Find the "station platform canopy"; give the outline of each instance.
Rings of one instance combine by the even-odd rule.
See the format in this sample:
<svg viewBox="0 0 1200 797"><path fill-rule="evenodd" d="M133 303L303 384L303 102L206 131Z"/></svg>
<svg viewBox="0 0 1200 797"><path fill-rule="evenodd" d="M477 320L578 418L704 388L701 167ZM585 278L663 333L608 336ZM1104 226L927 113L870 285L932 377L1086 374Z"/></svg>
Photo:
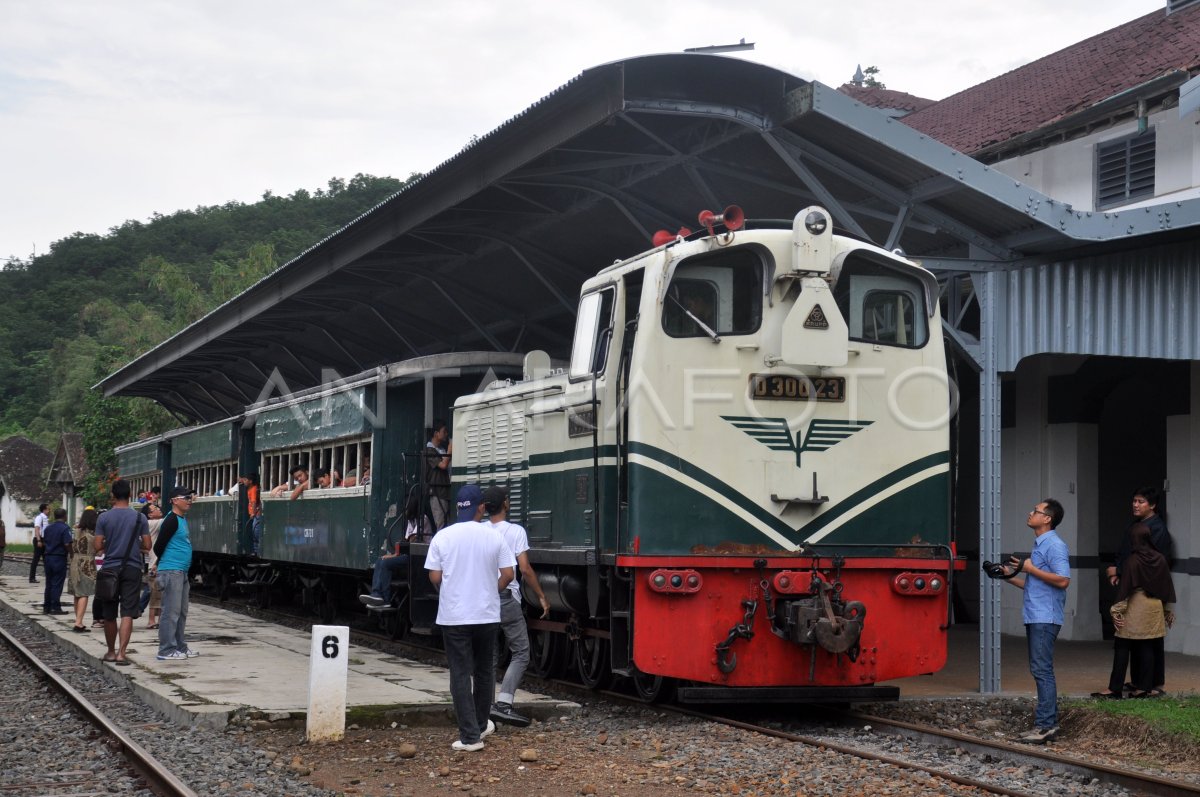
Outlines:
<svg viewBox="0 0 1200 797"><path fill-rule="evenodd" d="M410 357L464 350L522 351L539 348L564 357L570 344L578 290L582 281L614 262L649 248L654 231L695 227L698 211L740 204L749 219L789 219L810 203L826 206L839 228L938 268L986 269L1006 262L1195 224L1200 218L1196 203L1180 203L1168 217L1142 209L1118 213L1086 213L1054 200L826 86L753 63L709 54L670 54L635 58L591 68L398 193L184 330L106 378L98 386L107 395L148 396L183 418L204 422L232 416L282 385L293 391Z"/></svg>

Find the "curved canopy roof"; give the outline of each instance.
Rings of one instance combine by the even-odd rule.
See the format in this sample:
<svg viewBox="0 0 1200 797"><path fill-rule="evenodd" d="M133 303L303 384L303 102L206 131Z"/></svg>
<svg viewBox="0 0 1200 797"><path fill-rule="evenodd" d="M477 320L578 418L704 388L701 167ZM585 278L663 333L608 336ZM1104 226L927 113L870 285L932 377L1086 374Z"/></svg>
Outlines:
<svg viewBox="0 0 1200 797"><path fill-rule="evenodd" d="M1146 212L1092 215L1075 211L827 87L757 64L711 55L673 53L614 62L586 71L416 182L99 384L107 395L150 396L178 415L204 422L226 417L271 394L293 392L376 366L427 354L474 349L518 351L540 348L562 357L570 343L577 291L582 281L610 263L645 250L655 230L694 226L698 210L740 204L751 219L789 219L808 203L827 206L841 228L937 266L960 257L1002 261L1162 229L1162 217ZM1176 227L1195 222L1198 210L1185 202L1167 221Z"/></svg>

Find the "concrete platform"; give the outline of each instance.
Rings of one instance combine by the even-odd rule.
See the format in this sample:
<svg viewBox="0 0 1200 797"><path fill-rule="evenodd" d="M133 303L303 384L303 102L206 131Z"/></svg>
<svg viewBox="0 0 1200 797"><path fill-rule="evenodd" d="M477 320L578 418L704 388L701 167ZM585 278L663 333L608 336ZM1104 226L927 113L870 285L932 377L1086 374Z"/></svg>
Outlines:
<svg viewBox="0 0 1200 797"><path fill-rule="evenodd" d="M901 687L901 698L962 697L979 694L979 627L975 624L959 624L950 630L948 661L946 667L937 674L894 680L886 684ZM1055 672L1059 696L1086 697L1092 692L1106 690L1113 657L1113 643L1109 641L1068 641L1058 640L1055 651ZM1035 686L1028 669L1026 640L1023 636L1001 636L1001 695L1035 697ZM1193 693L1200 689L1200 657L1167 652L1165 668L1167 693Z"/></svg>
<svg viewBox="0 0 1200 797"><path fill-rule="evenodd" d="M44 615L41 610L44 583L33 584L11 573L0 577L0 623L13 613L24 615L44 628L55 641L94 661L110 678L126 680L149 703L178 722L222 728L238 717L270 721L303 720L307 713L311 635L194 602L189 609L186 634L190 645L202 655L185 661L157 661L158 631L146 628L146 617L137 619L127 653L132 666L118 667L101 661L107 649L102 628L92 628L90 601L85 617L89 633L73 633L74 615ZM448 670L352 645L348 657L347 724L454 724ZM579 705L521 690L515 695L518 709L541 719L575 710ZM63 594L64 610L73 605L71 596Z"/></svg>

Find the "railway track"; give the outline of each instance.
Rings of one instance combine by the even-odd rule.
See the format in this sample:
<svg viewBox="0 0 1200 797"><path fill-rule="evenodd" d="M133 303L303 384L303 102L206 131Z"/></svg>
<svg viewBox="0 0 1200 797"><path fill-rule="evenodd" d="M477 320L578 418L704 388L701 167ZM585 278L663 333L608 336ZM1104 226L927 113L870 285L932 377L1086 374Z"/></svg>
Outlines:
<svg viewBox="0 0 1200 797"><path fill-rule="evenodd" d="M134 740L118 725L39 658L36 654L4 628L0 628L0 639L22 664L51 686L70 706L81 722L88 722L98 730L107 748L121 755L130 769L147 784L149 790L160 797L197 797L196 793ZM71 789L71 794L79 794L81 786L93 787L104 786L92 773L85 771L58 771L55 776L29 783L6 783L0 790L7 794L65 794L62 789Z"/></svg>
<svg viewBox="0 0 1200 797"><path fill-rule="evenodd" d="M1122 788L1131 793L1153 797L1200 797L1200 786L1058 753L1053 749L984 739L979 737L858 712L826 710L823 716L824 728L801 731L678 706L658 704L655 708L768 736L892 766L987 793L1012 797L1033 797L1047 793L1043 791L1028 791L1003 784L1003 771L1027 767L1047 771L1079 783L1101 782ZM931 765L871 749L872 745L845 741L846 734L826 733L830 723L843 729L871 727L870 737L890 736L905 739L922 748L944 751L943 764ZM441 656L441 649L409 640L393 640L388 635L356 626L353 631L358 643L386 646L425 658ZM560 678L544 681L562 691L583 698L591 697L645 706L636 696L612 690L596 691ZM997 777L991 780L961 774L956 770L966 756L993 762ZM277 609L255 609L255 614L293 621L312 621Z"/></svg>
<svg viewBox="0 0 1200 797"><path fill-rule="evenodd" d="M1059 772L1123 787L1136 794L1152 797L1195 797L1200 794L1200 786L1151 774L1134 771L1056 753L1053 749L998 741L985 740L978 737L856 712L844 712L846 720L860 726L869 725L873 730L917 741L923 744L959 750L978 756L987 756L1025 762L1046 767Z"/></svg>

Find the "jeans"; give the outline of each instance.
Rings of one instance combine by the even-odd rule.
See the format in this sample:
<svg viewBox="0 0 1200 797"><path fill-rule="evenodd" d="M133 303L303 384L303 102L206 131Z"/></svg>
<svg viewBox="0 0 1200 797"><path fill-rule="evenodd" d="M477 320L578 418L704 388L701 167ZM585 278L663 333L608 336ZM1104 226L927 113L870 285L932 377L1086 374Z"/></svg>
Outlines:
<svg viewBox="0 0 1200 797"><path fill-rule="evenodd" d="M1036 728L1047 729L1057 725L1057 696L1053 660L1055 642L1061 628L1059 624L1041 623L1026 624L1029 668L1037 687L1037 706L1035 716Z"/></svg>
<svg viewBox="0 0 1200 797"><path fill-rule="evenodd" d="M389 603L392 601L391 583L395 574L404 571L410 559L408 553L380 558L376 563L373 574L371 594Z"/></svg>
<svg viewBox="0 0 1200 797"><path fill-rule="evenodd" d="M521 601L513 596L511 590L505 589L501 596L501 621L500 626L511 654L511 659L503 677L497 698L498 702L513 704L515 693L522 679L530 660L530 645L526 622Z"/></svg>
<svg viewBox="0 0 1200 797"><path fill-rule="evenodd" d="M53 611L57 612L62 610L61 603L61 597L67 574L67 558L61 555L44 556L45 587L44 592L43 611L48 612Z"/></svg>
<svg viewBox="0 0 1200 797"><path fill-rule="evenodd" d="M159 621L159 655L165 655L175 651L186 652L188 647L184 638L190 590L190 584L187 571L169 570L165 571L159 570L157 576L158 585L161 591L161 615Z"/></svg>
<svg viewBox="0 0 1200 797"><path fill-rule="evenodd" d="M263 519L261 514L249 518L252 544L252 551L255 556L261 555L261 548L263 525Z"/></svg>
<svg viewBox="0 0 1200 797"><path fill-rule="evenodd" d="M459 740L464 744L473 744L480 741L480 735L487 725L494 689L494 661L498 623L440 626L450 673L450 689L459 729Z"/></svg>

